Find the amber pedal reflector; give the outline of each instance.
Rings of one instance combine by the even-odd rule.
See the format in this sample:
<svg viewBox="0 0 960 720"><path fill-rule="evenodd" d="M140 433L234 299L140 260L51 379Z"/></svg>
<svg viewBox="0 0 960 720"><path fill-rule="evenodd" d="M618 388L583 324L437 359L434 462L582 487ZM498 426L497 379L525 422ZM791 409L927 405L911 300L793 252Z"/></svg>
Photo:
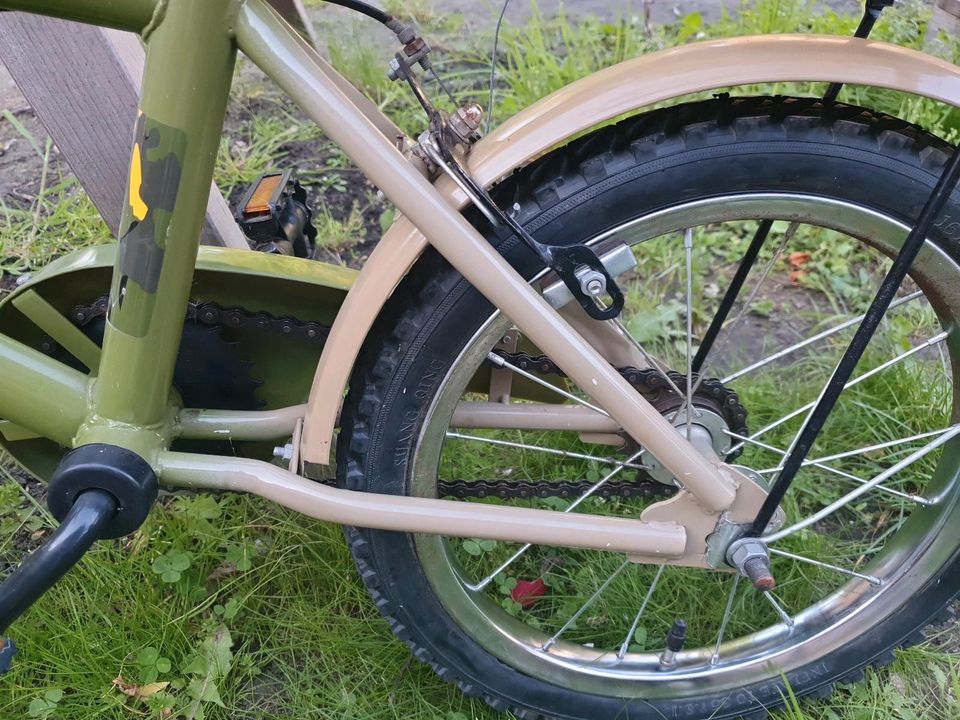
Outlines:
<svg viewBox="0 0 960 720"><path fill-rule="evenodd" d="M282 174L277 174L262 177L243 210L243 216L249 218L264 215L269 215L271 212L271 204L283 178Z"/></svg>

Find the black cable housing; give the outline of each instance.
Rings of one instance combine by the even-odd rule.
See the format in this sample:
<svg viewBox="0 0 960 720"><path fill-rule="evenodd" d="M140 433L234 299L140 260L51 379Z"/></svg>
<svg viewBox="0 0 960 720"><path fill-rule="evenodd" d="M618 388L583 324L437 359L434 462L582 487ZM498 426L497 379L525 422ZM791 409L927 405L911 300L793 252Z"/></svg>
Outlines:
<svg viewBox="0 0 960 720"><path fill-rule="evenodd" d="M394 20L393 16L388 13L360 0L326 0L332 4L340 6L360 13L368 17L389 27Z"/></svg>

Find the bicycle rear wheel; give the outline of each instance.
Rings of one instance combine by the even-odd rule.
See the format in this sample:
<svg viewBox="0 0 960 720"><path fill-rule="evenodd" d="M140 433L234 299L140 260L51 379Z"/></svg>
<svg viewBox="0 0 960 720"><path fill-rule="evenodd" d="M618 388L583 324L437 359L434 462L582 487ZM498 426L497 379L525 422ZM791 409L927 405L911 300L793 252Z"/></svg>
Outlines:
<svg viewBox="0 0 960 720"><path fill-rule="evenodd" d="M960 312L959 196L954 196L782 507L793 532L773 546L777 595L762 595L722 570L637 566L609 554L349 529L348 537L362 577L396 633L448 681L522 717L750 718L782 703L785 676L797 696L829 694L834 683L857 680L866 666L883 664L944 608L958 590L957 523L957 456L954 369L957 356L956 322ZM638 267L620 278L628 299L620 328L632 339L628 345L593 338L611 362L700 448L744 467L762 481L774 477L779 461L820 391L952 148L910 125L857 108L788 98L719 99L652 112L599 131L547 156L497 189L500 202L517 205L518 219L542 242L630 248ZM399 290L366 347L345 404L339 449L340 481L355 490L418 495L502 493L504 502L631 517L675 489L675 480L616 427L566 430L489 421L490 399L506 412L576 406L585 398L535 347L515 343L516 329L438 256L428 252ZM770 220L770 233L734 311L696 374L691 371L697 347L758 225ZM543 277L543 267L510 236L489 238L532 283ZM489 353L506 358L510 395L490 398ZM664 638L678 618L686 621L687 643L672 663L664 663Z"/></svg>

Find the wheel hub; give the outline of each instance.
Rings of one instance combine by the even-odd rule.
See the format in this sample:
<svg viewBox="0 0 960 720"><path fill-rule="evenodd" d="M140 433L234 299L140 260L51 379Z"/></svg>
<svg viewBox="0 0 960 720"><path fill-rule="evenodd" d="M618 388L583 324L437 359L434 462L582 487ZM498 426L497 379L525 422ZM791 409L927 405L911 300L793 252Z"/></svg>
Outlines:
<svg viewBox="0 0 960 720"><path fill-rule="evenodd" d="M666 415L680 434L685 436L701 454L713 453L720 458L726 458L732 445L725 419L714 411L697 406L695 402L688 426L688 414L685 408ZM673 474L668 470L651 454L645 453L643 457L643 463L649 466L647 473L651 478L665 484L673 485L675 480Z"/></svg>

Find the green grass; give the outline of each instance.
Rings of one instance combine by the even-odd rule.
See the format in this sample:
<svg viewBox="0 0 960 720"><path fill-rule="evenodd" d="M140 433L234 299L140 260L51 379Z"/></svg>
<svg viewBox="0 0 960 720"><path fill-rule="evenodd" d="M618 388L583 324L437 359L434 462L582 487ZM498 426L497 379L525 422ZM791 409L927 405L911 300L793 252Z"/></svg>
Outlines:
<svg viewBox="0 0 960 720"><path fill-rule="evenodd" d="M54 257L86 245L109 242L111 238L98 213L73 176L53 164L53 145L50 139L36 139L13 114L4 110L0 115L0 121L9 123L37 156L41 167L38 190L35 196L20 199L18 207L7 204L0 197L0 271L12 274L18 274L40 267Z"/></svg>
<svg viewBox="0 0 960 720"><path fill-rule="evenodd" d="M100 545L12 629L23 653L0 685L0 718L434 718L460 720L498 716L440 681L392 636L359 582L338 528L314 522L252 497L165 497L144 527L129 539ZM674 27L649 33L629 19L611 23L540 17L521 27L506 28L502 43L496 115L499 121L572 80L626 58L698 38L789 31L850 33L857 21L801 0L762 0L709 25L693 14ZM960 717L960 647L955 628L936 632L928 643L899 653L892 667L818 705L795 702L776 715L784 720L949 720ZM4 270L18 274L71 249L109 240L92 206L70 177L52 168L50 144L20 129L41 160L44 177L38 197L20 207L0 206L0 248ZM303 145L323 142L318 129L270 92L252 89L231 103L236 128L223 142L216 172L220 185L233 193L267 169L295 159ZM837 433L864 446L905 426L919 430L936 421L927 397L903 392L891 410L891 392L925 383L922 367L907 365L859 389L850 405L831 420ZM862 254L824 233L811 233L798 241L814 258L800 282L813 291L809 318L850 313L861 309L876 273L847 273L864 265ZM359 23L326 36L330 58L412 134L424 126L421 113L400 85L385 80L383 59L365 38L369 25ZM644 287L631 288L631 305L651 314L633 317L634 329L668 356L677 354L678 307L650 299L677 292L683 256L672 246L642 260ZM331 200L352 192L350 169L331 147L316 151L321 163L303 174L331 204L319 207L317 223L328 248L335 250L353 242L373 201L363 193L336 209ZM8 538L36 540L53 526L42 507L6 475L0 489L0 560L9 563L21 556ZM615 559L571 552L580 574L551 570L552 597L523 618L552 628ZM960 117L929 102L882 91L846 88L841 99L885 110L922 124L950 140L960 138ZM574 632L573 638L619 642L621 627L609 618L634 607L651 576L646 568L628 576ZM462 50L438 52L438 65L459 96L485 98L487 37ZM688 612L704 629L722 615L724 578L671 569L664 584L676 595L692 581L705 583L701 602ZM917 4L886 14L875 37L918 48L927 17ZM748 239L749 227L727 228L699 243L695 266L730 265ZM810 398L786 397L776 376L744 389L753 425L775 417L782 403ZM874 538L838 538L830 542L809 534L794 548L826 558L847 559L869 547ZM796 567L781 578L783 601L800 608L810 587L829 587L829 578ZM454 33L457 26L422 2L394 4L425 27ZM735 630L770 621L770 613L743 590L737 597ZM844 518L870 524L896 522L897 504L862 503ZM667 604L645 621L633 644L653 648L675 610ZM811 472L800 487L791 512L823 502L829 481ZM533 478L556 476L558 465L526 456L516 462L519 471ZM890 321L899 335L930 328L930 316L905 313ZM473 452L466 467L474 473L503 467L503 454ZM820 85L750 87L742 92L816 93ZM793 372L821 377L826 367L814 358L794 364ZM894 453L864 459L857 471L869 474L897 457ZM490 564L507 553L507 545L496 545L477 561ZM514 612L507 577L493 592ZM541 566L532 559L515 576L535 575ZM707 281L696 287L697 295L717 301ZM769 439L782 445L789 440L789 424ZM706 323L713 306L705 301L696 318ZM781 312L765 302L754 309L757 315ZM934 398L933 410L942 412L948 398ZM943 49L955 61L955 49L948 42ZM627 503L613 511L631 512Z"/></svg>

